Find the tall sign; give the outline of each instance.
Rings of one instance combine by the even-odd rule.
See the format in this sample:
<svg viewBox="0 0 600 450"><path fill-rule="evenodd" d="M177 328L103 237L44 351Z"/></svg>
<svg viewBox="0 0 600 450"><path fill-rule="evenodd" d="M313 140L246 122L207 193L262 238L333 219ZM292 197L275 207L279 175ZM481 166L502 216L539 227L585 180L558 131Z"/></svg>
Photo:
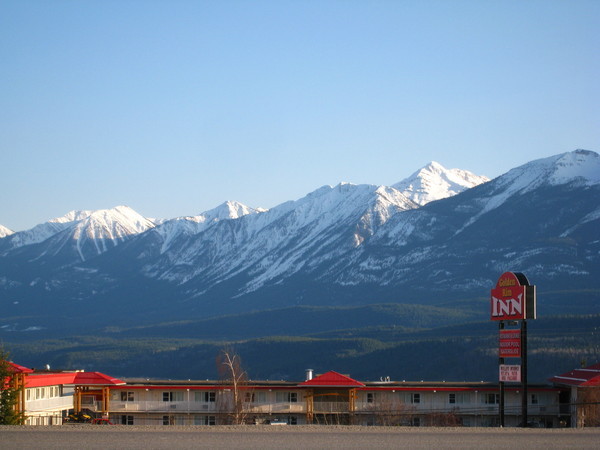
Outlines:
<svg viewBox="0 0 600 450"><path fill-rule="evenodd" d="M527 422L527 319L536 319L537 314L536 299L536 286L530 286L525 274L514 272L505 272L500 277L495 287L491 290L490 307L490 320L499 322L499 374L500 396L500 425L504 427L504 382L520 382L522 386L522 426L526 426ZM520 364L505 364L505 358L520 359ZM520 329L506 329L506 325L513 326L520 322Z"/></svg>
<svg viewBox="0 0 600 450"><path fill-rule="evenodd" d="M528 280L523 274L510 272L506 272L501 275L498 281L495 288L491 290L491 320L495 321L506 320L515 320L536 319L536 299L535 286L529 286Z"/></svg>

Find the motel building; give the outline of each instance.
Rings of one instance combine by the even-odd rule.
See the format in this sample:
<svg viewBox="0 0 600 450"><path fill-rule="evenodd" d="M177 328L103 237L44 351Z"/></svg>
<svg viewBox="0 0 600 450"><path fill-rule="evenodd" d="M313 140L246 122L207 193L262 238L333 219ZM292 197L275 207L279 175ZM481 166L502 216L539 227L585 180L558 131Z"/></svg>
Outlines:
<svg viewBox="0 0 600 450"><path fill-rule="evenodd" d="M315 376L308 369L304 381L250 381L239 388L240 401L237 407L233 404L232 386L220 381L165 381L133 379L123 381L98 372L33 370L12 363L14 374L11 381L20 391L17 409L25 413L27 425L62 425L70 414L85 413L91 417L109 419L111 423L122 425L210 425L232 424L235 413L245 424L345 424L383 426L451 426L492 427L499 426L499 384L484 382L418 382L382 380L362 382L333 371ZM592 426L589 411L577 406L583 391L596 394L600 388L600 364L552 378L553 384L528 384L528 425L536 427L563 427ZM505 384L505 427L517 427L521 425L522 392L519 384ZM576 384L573 378L583 377L582 372L589 378Z"/></svg>
<svg viewBox="0 0 600 450"><path fill-rule="evenodd" d="M336 372L331 371L313 378L309 375L304 382L268 381L262 382L252 381L241 388L241 414L246 424L319 424L435 426L498 426L498 414L499 394L498 385L489 383L401 382L389 381L361 382ZM231 423L232 409L232 393L230 387L213 382L131 381L126 384L111 388L110 415L112 421L121 424L158 425L211 425ZM560 389L547 385L529 385L529 419L541 427L557 427L566 425L566 418L561 418L559 412ZM519 389L507 389L505 398L507 426L518 426L521 403Z"/></svg>
<svg viewBox="0 0 600 450"><path fill-rule="evenodd" d="M19 390L18 401L16 407L17 411L25 413L25 425L62 425L70 412L79 411L87 408L102 415L108 415L108 408L111 388L126 383L99 372L69 371L34 370L13 363L9 363L13 375L10 381L11 385Z"/></svg>

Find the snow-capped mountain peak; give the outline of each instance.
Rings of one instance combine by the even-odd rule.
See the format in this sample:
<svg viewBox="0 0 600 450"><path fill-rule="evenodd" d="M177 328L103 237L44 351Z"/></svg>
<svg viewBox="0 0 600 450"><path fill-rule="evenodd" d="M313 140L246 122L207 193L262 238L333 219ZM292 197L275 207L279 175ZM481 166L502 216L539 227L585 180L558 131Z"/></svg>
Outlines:
<svg viewBox="0 0 600 450"><path fill-rule="evenodd" d="M118 206L111 209L106 209L94 211L82 220L79 221L75 228L75 233L74 237L78 239L83 236L94 239L111 239L109 240L121 239L126 236L140 233L154 227L154 223L127 206Z"/></svg>
<svg viewBox="0 0 600 450"><path fill-rule="evenodd" d="M496 190L502 190L505 195L520 191L527 192L545 184L553 186L572 183L576 183L586 186L600 184L600 155L596 152L578 149L574 151L532 161L511 170L497 179L498 181Z"/></svg>
<svg viewBox="0 0 600 450"><path fill-rule="evenodd" d="M259 211L236 201L227 201L213 209L200 214L208 220L215 220L236 219L249 214L253 214L259 212Z"/></svg>
<svg viewBox="0 0 600 450"><path fill-rule="evenodd" d="M227 201L222 204L210 210L204 212L196 216L191 216L181 217L164 221L154 229L161 237L162 242L161 249L161 253L165 253L180 236L191 236L206 230L210 226L220 221L238 219L244 216L264 212L262 209L255 209L236 201Z"/></svg>
<svg viewBox="0 0 600 450"><path fill-rule="evenodd" d="M564 184L578 179L586 185L600 184L600 155L592 151L579 149L572 152L563 154L556 162L556 168L550 181L553 184Z"/></svg>
<svg viewBox="0 0 600 450"><path fill-rule="evenodd" d="M488 177L476 175L468 171L459 169L447 169L437 162L434 161L414 173L409 177L392 186L392 187L401 192L411 200L421 206L433 201L453 196L465 190L489 181Z"/></svg>
<svg viewBox="0 0 600 450"><path fill-rule="evenodd" d="M30 229L13 233L9 235L4 243L3 249L10 249L40 243L46 240L60 232L72 226L79 221L89 216L92 211L71 211L65 215L37 225Z"/></svg>
<svg viewBox="0 0 600 450"><path fill-rule="evenodd" d="M75 254L82 261L93 255L97 255L102 253L133 235L141 233L155 226L152 221L142 216L127 206L119 206L114 208L94 211L72 211L61 217L52 219L29 230L18 232L8 236L2 243L0 250L6 252L33 244L39 244L44 246L39 250L40 254L31 256L33 261L45 255L60 255L64 249L75 249ZM67 252L73 255L73 250L67 250Z"/></svg>
<svg viewBox="0 0 600 450"><path fill-rule="evenodd" d="M0 225L0 238L1 238L14 234L14 232L8 228L2 225Z"/></svg>

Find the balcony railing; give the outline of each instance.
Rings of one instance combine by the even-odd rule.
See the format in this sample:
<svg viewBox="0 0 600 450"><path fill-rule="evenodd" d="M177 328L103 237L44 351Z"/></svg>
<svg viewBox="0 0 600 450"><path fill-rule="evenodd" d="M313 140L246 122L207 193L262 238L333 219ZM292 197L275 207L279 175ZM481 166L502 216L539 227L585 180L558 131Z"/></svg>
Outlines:
<svg viewBox="0 0 600 450"><path fill-rule="evenodd" d="M349 413L349 402L313 402L313 413Z"/></svg>
<svg viewBox="0 0 600 450"><path fill-rule="evenodd" d="M216 413L223 412L227 412L231 410L231 406L221 405L217 402L189 402L185 401L181 402L143 401L125 402L112 400L110 404L110 412L191 412L195 413L210 412ZM288 403L244 403L244 410L253 413L303 413L306 409L305 404L300 402L292 402Z"/></svg>
<svg viewBox="0 0 600 450"><path fill-rule="evenodd" d="M64 396L62 397L56 397L45 399L31 400L26 402L26 412L40 411L53 410L62 409L60 410L73 409L73 396Z"/></svg>

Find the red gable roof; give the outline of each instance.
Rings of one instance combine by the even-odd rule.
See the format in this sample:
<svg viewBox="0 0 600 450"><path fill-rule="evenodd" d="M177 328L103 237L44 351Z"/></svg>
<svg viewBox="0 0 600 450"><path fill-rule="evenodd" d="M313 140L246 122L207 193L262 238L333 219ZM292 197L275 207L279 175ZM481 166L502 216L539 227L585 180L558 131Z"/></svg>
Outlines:
<svg viewBox="0 0 600 450"><path fill-rule="evenodd" d="M600 363L580 369L575 369L562 375L556 376L550 379L552 383L572 386L578 386L585 387L600 386Z"/></svg>
<svg viewBox="0 0 600 450"><path fill-rule="evenodd" d="M334 371L329 371L310 380L300 383L299 386L310 386L333 387L362 387L366 385L349 377L338 373Z"/></svg>
<svg viewBox="0 0 600 450"><path fill-rule="evenodd" d="M93 385L97 386L108 385L117 385L126 384L122 381L101 373L95 372L38 372L29 375L26 379L26 387L38 387L65 384L72 385L83 385L88 386Z"/></svg>
<svg viewBox="0 0 600 450"><path fill-rule="evenodd" d="M125 384L125 382L110 376L103 374L99 372L77 372L75 378L74 384L79 385L121 385Z"/></svg>
<svg viewBox="0 0 600 450"><path fill-rule="evenodd" d="M14 373L32 373L34 369L27 368L9 361L8 363L9 367L9 370Z"/></svg>

